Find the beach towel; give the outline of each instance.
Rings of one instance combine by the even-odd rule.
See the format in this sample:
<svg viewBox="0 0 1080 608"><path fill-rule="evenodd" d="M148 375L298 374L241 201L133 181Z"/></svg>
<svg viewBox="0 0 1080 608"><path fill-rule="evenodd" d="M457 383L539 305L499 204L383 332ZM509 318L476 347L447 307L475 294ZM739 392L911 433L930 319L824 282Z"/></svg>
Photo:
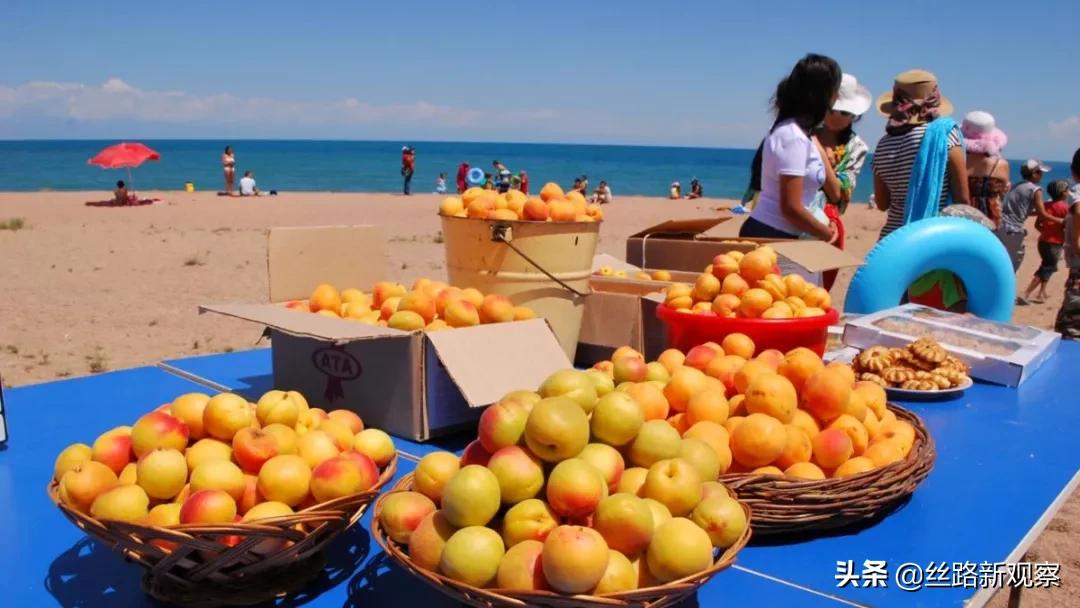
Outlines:
<svg viewBox="0 0 1080 608"><path fill-rule="evenodd" d="M85 203L87 206L98 207L125 207L149 205L160 202L160 199L140 199L139 200L127 203L118 203L115 199L111 199L102 201L89 201Z"/></svg>
<svg viewBox="0 0 1080 608"><path fill-rule="evenodd" d="M949 117L939 117L928 124L913 165L905 202L904 225L920 220L938 216L940 201L945 180L948 158L949 134L958 124ZM910 301L942 309L950 309L966 298L962 286L953 273L942 270L936 270L927 273L915 281L909 288ZM950 191L947 195L947 202L951 204L952 196ZM965 145L961 134L961 145Z"/></svg>

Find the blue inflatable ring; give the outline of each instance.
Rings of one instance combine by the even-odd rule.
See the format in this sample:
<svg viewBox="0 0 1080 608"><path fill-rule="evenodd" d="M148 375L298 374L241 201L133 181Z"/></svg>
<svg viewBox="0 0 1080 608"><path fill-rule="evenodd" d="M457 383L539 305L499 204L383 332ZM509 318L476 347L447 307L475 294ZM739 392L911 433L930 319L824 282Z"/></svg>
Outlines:
<svg viewBox="0 0 1080 608"><path fill-rule="evenodd" d="M483 170L478 167L474 167L469 170L467 174L466 179L468 183L475 186L483 183L484 179L484 174Z"/></svg>
<svg viewBox="0 0 1080 608"><path fill-rule="evenodd" d="M1016 288L1014 271L1008 253L998 238L986 228L968 219L952 217L938 217L918 221L897 229L879 242L867 255L865 262L852 279L845 301L845 312L868 314L898 305L909 286L922 275L932 270L949 270L962 280L968 296L967 311L983 318L1004 322L1011 321Z"/></svg>

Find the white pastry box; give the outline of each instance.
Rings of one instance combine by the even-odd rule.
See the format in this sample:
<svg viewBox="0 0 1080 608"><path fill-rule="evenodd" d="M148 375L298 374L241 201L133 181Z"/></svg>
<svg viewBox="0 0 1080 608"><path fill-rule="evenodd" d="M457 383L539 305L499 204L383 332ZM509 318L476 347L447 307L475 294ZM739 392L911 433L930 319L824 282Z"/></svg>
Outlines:
<svg viewBox="0 0 1080 608"><path fill-rule="evenodd" d="M876 345L895 347L903 346L920 337L932 338L971 367L971 376L977 379L1008 386L1019 386L1056 352L1061 337L1058 333L1027 326L1014 325L986 320L970 315L947 312L915 304L906 304L849 320L844 326L843 341L845 345L861 349Z"/></svg>

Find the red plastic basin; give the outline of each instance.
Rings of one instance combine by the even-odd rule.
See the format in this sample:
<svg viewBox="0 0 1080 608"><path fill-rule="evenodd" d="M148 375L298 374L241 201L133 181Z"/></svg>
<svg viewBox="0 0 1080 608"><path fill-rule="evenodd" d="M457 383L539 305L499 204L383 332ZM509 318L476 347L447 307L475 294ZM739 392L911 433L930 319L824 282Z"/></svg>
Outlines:
<svg viewBox="0 0 1080 608"><path fill-rule="evenodd" d="M823 316L791 319L765 319L725 318L710 314L693 314L681 313L662 304L657 307L656 315L665 323L667 334L667 346L685 352L696 346L710 341L720 343L728 334L739 333L747 335L754 343L758 352L768 349L774 349L785 352L798 347L805 347L820 355L824 354L827 341L828 327L837 322L840 312L830 307Z"/></svg>

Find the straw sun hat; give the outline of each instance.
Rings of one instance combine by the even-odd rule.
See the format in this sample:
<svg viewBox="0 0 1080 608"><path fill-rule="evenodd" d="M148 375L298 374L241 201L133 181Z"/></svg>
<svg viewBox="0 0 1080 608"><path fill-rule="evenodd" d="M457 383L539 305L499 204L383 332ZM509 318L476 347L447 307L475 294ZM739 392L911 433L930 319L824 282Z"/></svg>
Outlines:
<svg viewBox="0 0 1080 608"><path fill-rule="evenodd" d="M885 116L891 116L893 109L893 102L894 92L898 90L905 92L911 98L917 100L925 100L938 85L937 77L932 73L925 70L915 69L901 73L895 77L892 91L887 92L878 98L876 106L881 114ZM938 116L947 116L953 113L953 103L945 97L941 95Z"/></svg>

